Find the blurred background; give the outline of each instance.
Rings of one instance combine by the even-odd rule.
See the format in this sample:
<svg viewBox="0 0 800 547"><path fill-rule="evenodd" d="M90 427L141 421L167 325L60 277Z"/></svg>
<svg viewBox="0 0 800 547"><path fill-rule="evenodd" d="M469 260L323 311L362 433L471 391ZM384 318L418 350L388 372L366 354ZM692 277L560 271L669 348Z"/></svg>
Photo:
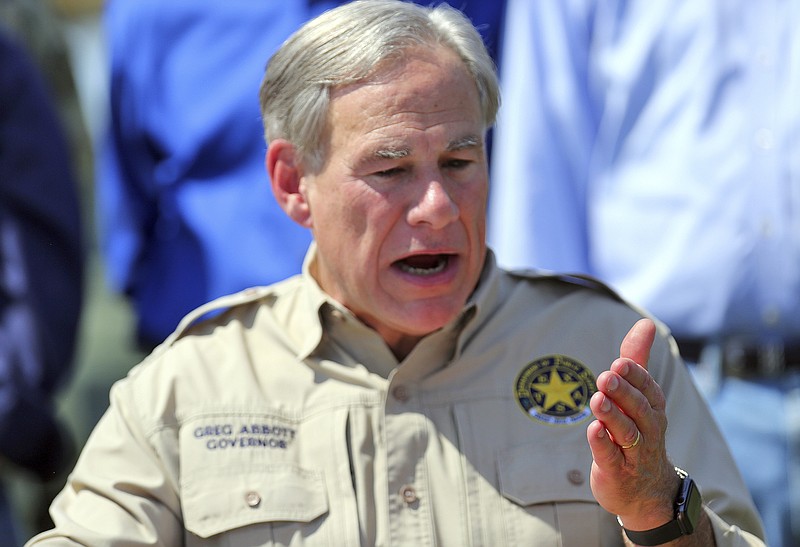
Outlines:
<svg viewBox="0 0 800 547"><path fill-rule="evenodd" d="M130 305L122 295L112 293L105 284L102 261L98 252L94 206L94 190L93 141L105 120L107 90L106 53L101 24L102 0L0 0L0 24L29 49L49 85L70 144L80 195L85 251L85 291L74 363L68 382L56 395L57 412L75 447L81 447L107 405L109 387L143 357L134 340L134 321ZM23 539L50 525L47 509L50 500L63 485L64 475L43 483L24 470L3 461L0 465L0 473L21 526L20 534Z"/></svg>

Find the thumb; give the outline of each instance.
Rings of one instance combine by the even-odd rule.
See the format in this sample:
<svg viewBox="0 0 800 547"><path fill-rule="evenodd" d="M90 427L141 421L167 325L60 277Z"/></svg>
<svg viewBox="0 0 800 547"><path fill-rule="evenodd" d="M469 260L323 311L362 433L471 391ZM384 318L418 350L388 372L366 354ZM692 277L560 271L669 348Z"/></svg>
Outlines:
<svg viewBox="0 0 800 547"><path fill-rule="evenodd" d="M655 338L656 331L656 327L653 321L647 318L643 318L636 322L631 328L623 340L620 347L620 357L630 359L645 368L647 367L651 348Z"/></svg>

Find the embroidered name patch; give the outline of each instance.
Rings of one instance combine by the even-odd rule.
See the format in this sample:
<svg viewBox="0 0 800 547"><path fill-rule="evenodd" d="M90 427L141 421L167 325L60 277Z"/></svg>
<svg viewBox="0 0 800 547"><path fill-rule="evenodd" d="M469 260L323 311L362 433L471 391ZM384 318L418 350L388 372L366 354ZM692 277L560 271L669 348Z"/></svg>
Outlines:
<svg viewBox="0 0 800 547"><path fill-rule="evenodd" d="M551 355L536 360L528 364L517 377L515 383L515 397L522 408L531 418L549 425L571 425L582 421L590 416L589 399L597 390L594 376L588 368L575 359L562 355Z"/></svg>
<svg viewBox="0 0 800 547"><path fill-rule="evenodd" d="M274 424L254 423L223 423L196 426L192 431L193 437L202 442L207 450L227 450L260 448L265 449L287 449L295 437L296 432L294 429Z"/></svg>

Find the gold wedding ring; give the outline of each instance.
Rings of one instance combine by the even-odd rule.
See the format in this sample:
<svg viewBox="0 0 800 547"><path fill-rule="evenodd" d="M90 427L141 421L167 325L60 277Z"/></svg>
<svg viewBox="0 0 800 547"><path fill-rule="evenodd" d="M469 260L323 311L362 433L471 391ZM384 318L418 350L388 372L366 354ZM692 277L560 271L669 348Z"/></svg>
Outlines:
<svg viewBox="0 0 800 547"><path fill-rule="evenodd" d="M641 439L641 435L639 430L637 428L637 434L636 438L633 443L632 443L628 445L620 445L620 448L625 449L630 449L638 445Z"/></svg>

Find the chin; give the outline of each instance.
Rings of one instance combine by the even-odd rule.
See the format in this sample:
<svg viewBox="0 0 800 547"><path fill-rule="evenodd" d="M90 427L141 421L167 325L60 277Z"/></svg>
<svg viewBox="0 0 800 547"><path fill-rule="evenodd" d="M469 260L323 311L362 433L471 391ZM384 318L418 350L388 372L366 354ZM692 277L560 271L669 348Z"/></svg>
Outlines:
<svg viewBox="0 0 800 547"><path fill-rule="evenodd" d="M464 304L458 305L443 306L441 305L433 306L427 305L415 311L409 321L415 330L420 330L417 334L422 335L428 334L445 326L458 317L464 306Z"/></svg>

